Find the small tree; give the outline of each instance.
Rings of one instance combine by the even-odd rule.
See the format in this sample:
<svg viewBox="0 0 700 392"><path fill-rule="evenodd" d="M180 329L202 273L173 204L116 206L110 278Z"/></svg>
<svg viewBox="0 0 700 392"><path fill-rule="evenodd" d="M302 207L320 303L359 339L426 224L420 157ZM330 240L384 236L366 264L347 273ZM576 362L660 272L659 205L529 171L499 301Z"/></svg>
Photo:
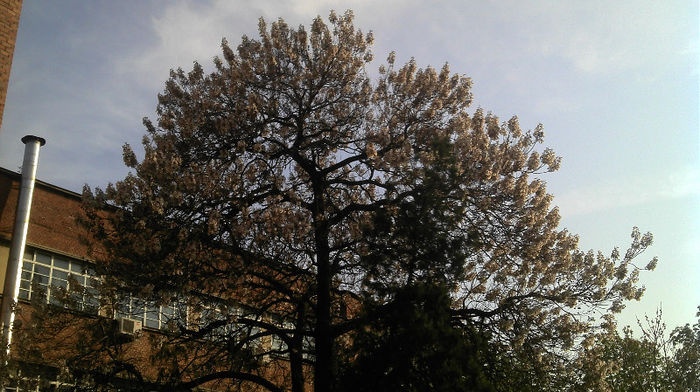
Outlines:
<svg viewBox="0 0 700 392"><path fill-rule="evenodd" d="M657 310L654 318L645 317L645 322L638 321L642 336L636 339L630 326L624 328L621 335L615 330L590 338L590 347L581 351L578 362L584 364L578 369L583 376L578 378L581 382L577 383L575 390L587 391L592 390L665 392L669 391L687 392L700 390L700 348L699 339L700 323L693 326L687 325L675 328L668 337L661 310Z"/></svg>
<svg viewBox="0 0 700 392"><path fill-rule="evenodd" d="M629 327L624 330L624 337L617 336L613 339L605 342L606 348L606 359L614 363L613 372L606 378L612 391L629 391L629 390L654 392L667 390L668 383L664 372L667 359L663 352L665 347L646 337L640 340L633 337L632 332Z"/></svg>
<svg viewBox="0 0 700 392"><path fill-rule="evenodd" d="M180 390L225 379L277 392L287 387L299 392L312 382L316 391L330 391L337 375L337 355L351 345L350 333L382 320L365 305L388 303L400 288L427 282L442 284L450 292L454 325L479 331L505 357L533 360L545 375L562 369L558 357L591 327L590 312L616 313L627 299L638 299L644 290L635 285L639 270L631 261L651 243L652 237L633 230L631 247L622 257L617 250L610 256L577 250L577 237L558 227L559 215L538 174L557 170L560 161L551 149L537 149L544 136L541 125L524 132L515 117L505 121L480 109L469 112L471 80L444 67L419 69L413 60L399 67L392 52L373 80L368 74L373 36L354 29L351 11L341 17L331 12L328 25L316 17L309 30L290 27L281 19L269 25L260 20L258 41L245 37L234 52L225 40L210 75L196 62L192 71L174 70L158 100L158 122L145 121L144 157L140 162L127 144L123 160L133 171L125 179L103 190L85 191L88 226L106 252L97 255L103 279L103 307L117 308L125 292L156 304L178 302L188 309L187 317L172 317L170 333L153 340L148 363L137 363L125 353L108 357L137 373L156 368L158 375L142 376ZM270 355L284 355L286 360L269 362ZM106 204L114 207L109 214L100 213Z"/></svg>
<svg viewBox="0 0 700 392"><path fill-rule="evenodd" d="M700 305L696 314L698 318L697 322L692 326L688 324L675 328L672 332L670 338L670 344L673 352L669 366L670 381L672 386L671 391L685 391L700 392Z"/></svg>

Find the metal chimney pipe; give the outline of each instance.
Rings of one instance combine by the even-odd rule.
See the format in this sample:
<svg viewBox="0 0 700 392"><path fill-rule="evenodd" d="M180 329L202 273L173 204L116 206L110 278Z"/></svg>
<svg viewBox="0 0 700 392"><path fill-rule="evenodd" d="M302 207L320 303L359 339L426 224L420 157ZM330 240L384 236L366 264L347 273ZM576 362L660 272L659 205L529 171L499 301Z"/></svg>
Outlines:
<svg viewBox="0 0 700 392"><path fill-rule="evenodd" d="M40 147L46 143L45 139L32 135L26 135L21 140L25 145L25 150L22 171L21 184L11 247L6 272L2 300L1 314L2 338L8 354L11 341L12 329L12 324L14 320L14 307L17 301L21 277L21 268L29 223L30 211Z"/></svg>

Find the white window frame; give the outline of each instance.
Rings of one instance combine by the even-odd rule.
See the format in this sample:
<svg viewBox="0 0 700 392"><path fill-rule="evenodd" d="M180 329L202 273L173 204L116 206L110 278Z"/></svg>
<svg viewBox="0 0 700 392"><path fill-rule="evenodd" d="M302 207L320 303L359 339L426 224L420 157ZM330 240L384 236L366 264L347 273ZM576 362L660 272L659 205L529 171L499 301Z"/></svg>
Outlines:
<svg viewBox="0 0 700 392"><path fill-rule="evenodd" d="M170 322L176 320L181 316L185 322L187 319L187 312L184 308L185 315L178 315L178 312L184 311L175 304L171 305L157 305L151 301L144 300L132 294L127 294L120 298L114 317L119 318L123 317L140 321L144 328L159 330L167 329Z"/></svg>
<svg viewBox="0 0 700 392"><path fill-rule="evenodd" d="M53 292L59 287L63 287L72 295L78 295L82 296L77 300L77 307L72 309L92 314L99 314L99 294L96 288L98 279L94 270L89 264L81 260L39 249L29 248L25 251L23 259L19 293L18 299L30 300L41 292L47 303L58 305L64 305L56 300ZM71 285L77 282L82 291L71 293Z"/></svg>

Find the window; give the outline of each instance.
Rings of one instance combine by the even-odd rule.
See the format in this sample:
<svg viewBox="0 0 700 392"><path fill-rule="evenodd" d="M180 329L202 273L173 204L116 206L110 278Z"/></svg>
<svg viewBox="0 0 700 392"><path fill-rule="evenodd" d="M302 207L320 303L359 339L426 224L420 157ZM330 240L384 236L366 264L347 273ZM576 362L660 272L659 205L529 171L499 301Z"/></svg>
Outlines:
<svg viewBox="0 0 700 392"><path fill-rule="evenodd" d="M304 359L314 359L315 357L314 351L315 349L315 341L314 337L310 336L304 336L302 343L302 350L303 354L302 355Z"/></svg>
<svg viewBox="0 0 700 392"><path fill-rule="evenodd" d="M186 321L186 313L184 309L177 309L173 306L161 305L146 301L128 293L120 302L118 307L116 316L128 318L140 321L144 327L156 329L166 329L170 322L176 323L179 320Z"/></svg>
<svg viewBox="0 0 700 392"><path fill-rule="evenodd" d="M259 351L262 347L262 341L260 337L255 337L263 331L258 327L241 320L247 320L252 321L260 318L253 314L246 314L243 309L237 306L232 306L219 303L213 303L204 305L196 320L200 328L204 328L211 327L213 323L223 323L207 333L207 338L216 341L226 341L230 340L245 341L245 347Z"/></svg>
<svg viewBox="0 0 700 392"><path fill-rule="evenodd" d="M273 334L270 338L270 353L286 358L289 356L289 346L277 335ZM311 336L304 336L302 339L302 357L305 359L314 359L315 342L314 338ZM278 324L282 329L291 330L295 329L294 323L286 322L279 322Z"/></svg>
<svg viewBox="0 0 700 392"><path fill-rule="evenodd" d="M38 297L45 299L49 304L62 305L58 295L61 287L66 290L70 298L69 304L71 308L89 313L96 314L99 307L99 295L96 288L97 282L95 271L85 262L39 250L29 249L24 253L19 294L19 298L29 300Z"/></svg>
<svg viewBox="0 0 700 392"><path fill-rule="evenodd" d="M4 380L4 387L3 392L43 392L48 391L55 392L75 390L74 385L65 382L61 378L60 370L54 367L34 364L23 362L19 362L19 368L15 371L11 371Z"/></svg>
<svg viewBox="0 0 700 392"><path fill-rule="evenodd" d="M231 337L240 334L243 326L232 321L242 316L242 311L235 307L228 308L218 304L212 304L204 306L200 313L198 320L200 328L206 327L213 323L223 322L224 324L212 330L209 334L211 338Z"/></svg>
<svg viewBox="0 0 700 392"><path fill-rule="evenodd" d="M287 358L289 348L285 341L276 334L272 334L270 337L270 352L274 354L281 355ZM284 322L276 320L276 324L281 328L288 330L292 330L296 327L290 322Z"/></svg>
<svg viewBox="0 0 700 392"><path fill-rule="evenodd" d="M270 338L270 349L271 353L280 354L285 353L285 355L288 351L288 347L286 343L277 335L271 335Z"/></svg>

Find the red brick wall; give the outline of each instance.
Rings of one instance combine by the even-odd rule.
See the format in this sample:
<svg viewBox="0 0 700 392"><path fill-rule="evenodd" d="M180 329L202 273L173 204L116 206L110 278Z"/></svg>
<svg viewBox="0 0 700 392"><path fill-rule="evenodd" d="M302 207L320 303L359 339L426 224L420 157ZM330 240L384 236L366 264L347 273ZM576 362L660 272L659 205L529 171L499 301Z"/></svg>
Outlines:
<svg viewBox="0 0 700 392"><path fill-rule="evenodd" d="M0 0L0 128L1 128L8 85L13 55L22 5L22 0Z"/></svg>
<svg viewBox="0 0 700 392"><path fill-rule="evenodd" d="M86 231L79 225L77 220L81 213L80 198L77 194L36 182L34 190L27 239L27 244L37 246L60 253L64 253L76 258L89 258L88 249L81 239ZM21 178L19 174L9 173L3 170L0 174L0 237L7 239L11 238L14 224L18 196Z"/></svg>

